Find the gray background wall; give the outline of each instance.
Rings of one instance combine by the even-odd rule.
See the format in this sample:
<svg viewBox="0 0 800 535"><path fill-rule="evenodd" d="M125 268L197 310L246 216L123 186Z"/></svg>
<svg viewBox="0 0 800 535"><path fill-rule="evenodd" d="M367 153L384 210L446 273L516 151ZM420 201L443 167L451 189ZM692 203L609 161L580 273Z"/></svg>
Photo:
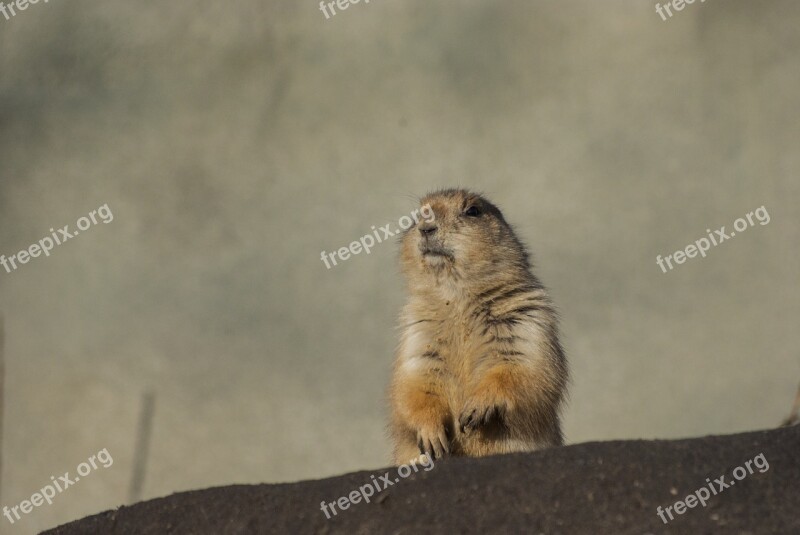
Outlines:
<svg viewBox="0 0 800 535"><path fill-rule="evenodd" d="M414 1L361 3L326 21L316 1L138 2L72 0L32 6L9 21L0 18L0 254L10 255L107 202L115 220L90 230L10 274L0 270L0 307L6 318L6 379L2 505L13 506L102 448L108 448L115 465L92 474L13 527L0 517L4 533L29 533L127 502L142 394L153 389L157 404L143 498L209 486L316 478L388 464L383 397L395 342L394 319L404 297L392 242L326 271L319 253L336 249L415 209L414 197L437 187L459 185L482 190L500 206L534 253L540 272L564 314L563 330L574 378L565 424L568 441L693 436L774 427L787 413L800 376L798 293L800 4L792 0L697 2L664 23L648 1ZM757 227L664 275L654 261L764 205L772 220Z"/></svg>

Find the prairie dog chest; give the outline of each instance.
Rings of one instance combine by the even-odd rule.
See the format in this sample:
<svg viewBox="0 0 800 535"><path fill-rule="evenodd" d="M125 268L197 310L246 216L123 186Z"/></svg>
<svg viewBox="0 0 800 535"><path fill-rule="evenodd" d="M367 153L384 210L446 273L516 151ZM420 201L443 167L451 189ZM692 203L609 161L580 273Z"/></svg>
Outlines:
<svg viewBox="0 0 800 535"><path fill-rule="evenodd" d="M440 368L444 376L459 382L467 379L473 364L481 349L481 338L482 326L475 314L447 304L427 321L421 321L409 330L406 337L409 343L403 345L404 356L411 359L418 357Z"/></svg>

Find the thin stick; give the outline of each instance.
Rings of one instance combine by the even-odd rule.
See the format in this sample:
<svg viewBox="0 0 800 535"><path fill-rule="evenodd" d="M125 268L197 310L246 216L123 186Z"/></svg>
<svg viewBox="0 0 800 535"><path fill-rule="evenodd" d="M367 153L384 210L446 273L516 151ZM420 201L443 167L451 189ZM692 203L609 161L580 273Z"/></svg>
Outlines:
<svg viewBox="0 0 800 535"><path fill-rule="evenodd" d="M792 410L789 416L781 425L783 427L794 425L800 423L800 389L799 387L794 403Z"/></svg>
<svg viewBox="0 0 800 535"><path fill-rule="evenodd" d="M2 491L3 445L3 430L5 401L4 378L5 365L4 344L5 340L4 325L4 319L2 315L0 315L0 503L2 503Z"/></svg>
<svg viewBox="0 0 800 535"><path fill-rule="evenodd" d="M152 432L153 417L155 409L155 396L152 391L148 391L143 395L142 402L142 407L137 432L137 440L134 455L133 471L131 483L129 491L129 503L133 504L141 500L145 477L147 463Z"/></svg>

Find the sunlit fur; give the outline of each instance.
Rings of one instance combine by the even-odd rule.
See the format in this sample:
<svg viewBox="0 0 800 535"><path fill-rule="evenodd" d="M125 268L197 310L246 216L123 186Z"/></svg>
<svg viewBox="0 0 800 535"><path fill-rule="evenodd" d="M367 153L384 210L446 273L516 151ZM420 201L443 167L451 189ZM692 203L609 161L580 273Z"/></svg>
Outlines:
<svg viewBox="0 0 800 535"><path fill-rule="evenodd" d="M544 287L532 273L526 251L498 209L483 197L465 190L446 190L432 193L421 200L421 206L430 205L435 216L433 222L422 220L406 231L401 240L401 261L409 296L400 318L400 336L390 389L391 419L389 428L394 447L394 460L399 464L426 453L439 457L446 454L476 456L532 450L563 444L559 413L568 380L567 363L558 338L557 315Z"/></svg>

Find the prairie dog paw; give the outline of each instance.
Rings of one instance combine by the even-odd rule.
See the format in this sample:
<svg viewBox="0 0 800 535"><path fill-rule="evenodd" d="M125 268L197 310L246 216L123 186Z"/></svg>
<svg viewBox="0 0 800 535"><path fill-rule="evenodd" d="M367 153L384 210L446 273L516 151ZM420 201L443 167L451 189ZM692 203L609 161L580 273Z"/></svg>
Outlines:
<svg viewBox="0 0 800 535"><path fill-rule="evenodd" d="M482 404L472 399L466 403L459 418L459 427L462 433L467 433L480 426L484 426L494 420L503 423L508 409L507 404L503 402L488 404Z"/></svg>
<svg viewBox="0 0 800 535"><path fill-rule="evenodd" d="M417 432L417 442L421 456L417 459L422 459L423 454L432 459L440 459L446 454L450 453L449 441L444 426L424 430L422 429Z"/></svg>

